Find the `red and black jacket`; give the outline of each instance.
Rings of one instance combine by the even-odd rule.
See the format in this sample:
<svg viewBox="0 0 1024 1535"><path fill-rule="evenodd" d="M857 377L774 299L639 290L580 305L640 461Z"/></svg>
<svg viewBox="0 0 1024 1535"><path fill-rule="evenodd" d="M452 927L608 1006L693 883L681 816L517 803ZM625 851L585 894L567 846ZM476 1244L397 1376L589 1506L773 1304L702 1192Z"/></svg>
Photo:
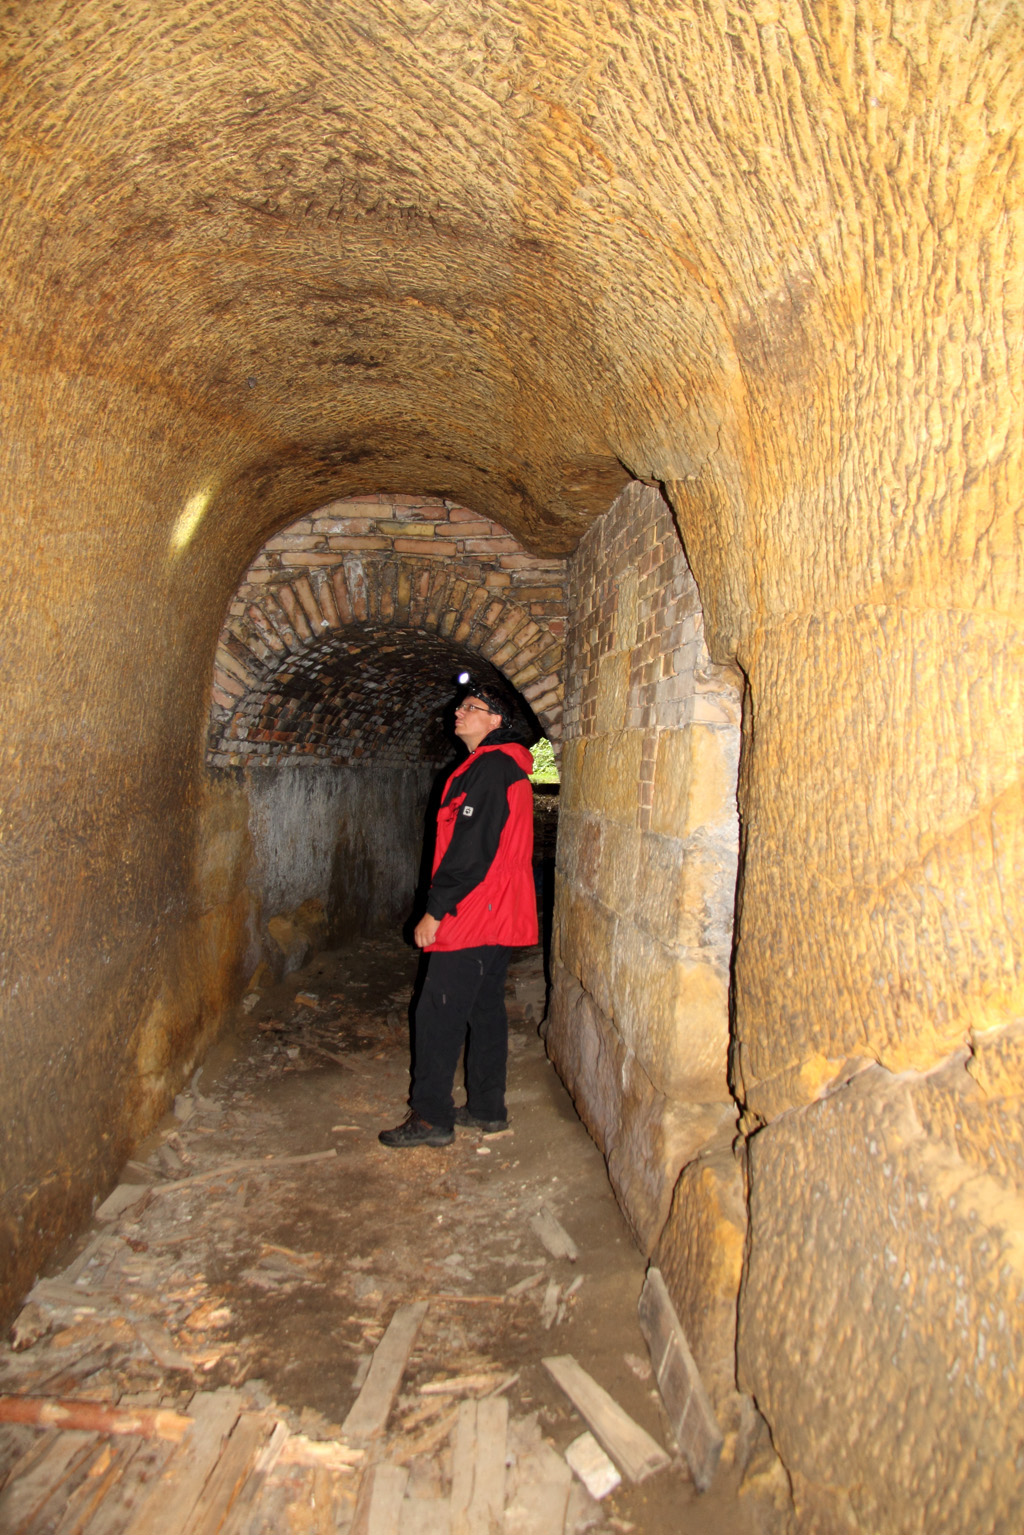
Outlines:
<svg viewBox="0 0 1024 1535"><path fill-rule="evenodd" d="M455 950L485 945L524 946L538 942L537 902L532 869L533 831L532 787L528 778L534 767L529 749L516 741L488 744L488 738L448 777L438 814L432 881L425 910L441 922L430 950Z"/></svg>

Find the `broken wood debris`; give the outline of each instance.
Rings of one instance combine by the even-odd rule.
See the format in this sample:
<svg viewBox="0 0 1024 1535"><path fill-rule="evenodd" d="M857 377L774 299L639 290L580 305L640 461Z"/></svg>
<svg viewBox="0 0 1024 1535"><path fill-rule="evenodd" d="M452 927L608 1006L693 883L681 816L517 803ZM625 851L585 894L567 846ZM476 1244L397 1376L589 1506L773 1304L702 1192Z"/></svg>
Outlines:
<svg viewBox="0 0 1024 1535"><path fill-rule="evenodd" d="M578 1250L573 1240L558 1220L547 1204L543 1204L538 1212L531 1218L529 1223L535 1234L552 1257L557 1258L565 1258L572 1262L577 1262Z"/></svg>
<svg viewBox="0 0 1024 1535"><path fill-rule="evenodd" d="M177 1125L160 1148L123 1170L117 1209L58 1280L41 1281L15 1326L20 1352L7 1351L8 1379L33 1398L133 1415L168 1413L181 1437L115 1430L100 1418L93 1429L18 1422L0 1427L9 1473L5 1488L36 1525L66 1535L169 1535L174 1519L192 1535L253 1535L279 1529L372 1531L374 1535L490 1535L559 1535L593 1515L601 1480L586 1482L542 1436L534 1413L515 1419L506 1402L519 1375L503 1374L484 1338L493 1320L517 1333L560 1324L584 1279L557 1266L578 1259L576 1245L536 1185L500 1213L508 1218L508 1247L492 1254L503 1267L483 1269L467 1252L432 1251L423 1269L392 1270L376 1247L350 1259L348 1281L334 1269L331 1256L283 1246L299 1227L268 1222L268 1210L293 1202L289 1166L340 1166L333 1148L292 1157L263 1156L274 1121L250 1095L235 1094L223 1104L197 1097L194 1083L175 1105ZM359 1442L317 1414L276 1408L259 1380L241 1386L252 1369L245 1336L210 1347L217 1328L240 1330L231 1282L283 1291L317 1282L356 1302L346 1319L340 1375L350 1381L362 1348L367 1366L346 1396L372 1408L363 1391L375 1366L380 1428ZM323 1074L338 1089L321 1122L352 1135L341 1151L349 1159L377 1116L367 1086L373 1062L334 1053L335 1029L315 1040L306 1015L301 1018L303 1059L317 1048L360 1073L359 1078ZM392 1361L393 1388L386 1378L389 1309L410 1293L431 1320ZM216 1384L229 1387L226 1410L210 1407L216 1391L194 1392L194 1379L217 1362ZM497 1293L426 1292L451 1258L449 1276ZM209 1283L204 1252L213 1246L229 1260L224 1289ZM276 1037L260 1040L277 1072L283 1059L281 1028ZM464 1139L461 1172L482 1173L477 1163L473 1137ZM156 1196L178 1189L197 1193L187 1208ZM492 1407L504 1421L505 1449L487 1426ZM0 1502L0 1528L21 1528L24 1517L11 1524L9 1499ZM442 1191L454 1201L462 1192L457 1169ZM588 1430L572 1453L586 1442L598 1465L603 1454ZM398 1398L412 1358L418 1373ZM351 1524L357 1497L361 1524Z"/></svg>
<svg viewBox="0 0 1024 1535"><path fill-rule="evenodd" d="M7 1395L0 1397L0 1422L110 1434L155 1436L178 1442L194 1425L191 1417L169 1410L113 1407L100 1402Z"/></svg>
<svg viewBox="0 0 1024 1535"><path fill-rule="evenodd" d="M313 1467L320 1466L334 1470L347 1472L365 1460L365 1450L359 1447L352 1447L341 1441L323 1441L313 1440L304 1435L289 1434L282 1444L278 1458L281 1463Z"/></svg>
<svg viewBox="0 0 1024 1535"><path fill-rule="evenodd" d="M542 1268L537 1273L530 1275L514 1284L505 1292L506 1298L511 1299L515 1298L540 1285L547 1277L547 1272Z"/></svg>
<svg viewBox="0 0 1024 1535"><path fill-rule="evenodd" d="M514 1375L489 1372L480 1372L427 1383L419 1388L421 1395L480 1395L497 1391L507 1387L515 1379Z"/></svg>
<svg viewBox="0 0 1024 1535"><path fill-rule="evenodd" d="M469 1304L473 1305L494 1304L499 1305L505 1303L506 1295L492 1295L482 1294L472 1295L452 1293L436 1293L428 1297L430 1303Z"/></svg>
<svg viewBox="0 0 1024 1535"><path fill-rule="evenodd" d="M459 1406L451 1408L435 1423L418 1435L401 1441L398 1446L390 1451L390 1459L397 1464L405 1464L422 1456L432 1456L450 1435L458 1420ZM409 1426L417 1426L411 1420Z"/></svg>
<svg viewBox="0 0 1024 1535"><path fill-rule="evenodd" d="M303 1164L337 1157L336 1147L321 1151L292 1156L238 1159L223 1164L216 1168L184 1178L153 1184L149 1192L161 1194L191 1187L235 1174L240 1171L252 1171L275 1172L284 1167Z"/></svg>
<svg viewBox="0 0 1024 1535"><path fill-rule="evenodd" d="M614 1461L632 1481L638 1482L670 1464L670 1458L661 1446L569 1355L544 1358L543 1364L588 1423L595 1436Z"/></svg>

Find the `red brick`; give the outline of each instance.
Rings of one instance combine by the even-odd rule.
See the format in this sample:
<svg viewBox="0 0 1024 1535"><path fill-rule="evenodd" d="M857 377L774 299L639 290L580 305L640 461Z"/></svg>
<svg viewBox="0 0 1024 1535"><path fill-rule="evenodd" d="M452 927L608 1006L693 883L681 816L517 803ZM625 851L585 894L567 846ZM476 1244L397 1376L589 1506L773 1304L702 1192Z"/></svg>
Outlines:
<svg viewBox="0 0 1024 1535"><path fill-rule="evenodd" d="M509 554L521 551L522 547L516 540L506 537L474 537L465 539L463 546L466 552L486 556L493 556L501 554Z"/></svg>
<svg viewBox="0 0 1024 1535"><path fill-rule="evenodd" d="M309 568L334 565L338 563L337 553L289 553L285 552L281 557L282 565L290 567Z"/></svg>
<svg viewBox="0 0 1024 1535"><path fill-rule="evenodd" d="M541 568L545 563L526 553L510 553L500 557L500 566L504 569L511 570L537 568Z"/></svg>
<svg viewBox="0 0 1024 1535"><path fill-rule="evenodd" d="M316 600L307 576L302 576L295 583L295 590L300 602L314 633L318 633L323 623L323 615Z"/></svg>
<svg viewBox="0 0 1024 1535"><path fill-rule="evenodd" d="M463 522L449 522L443 525L449 535L460 540L477 538L502 537L506 536L499 530L496 534L491 524L484 521L479 520Z"/></svg>
<svg viewBox="0 0 1024 1535"><path fill-rule="evenodd" d="M340 621L344 626L352 623L353 618L344 567L339 565L332 573L332 583Z"/></svg>
<svg viewBox="0 0 1024 1535"><path fill-rule="evenodd" d="M311 550L321 546L322 540L318 537L308 533L302 534L295 534L287 532L268 540L264 547L266 551L274 552L288 550Z"/></svg>
<svg viewBox="0 0 1024 1535"><path fill-rule="evenodd" d="M239 699L244 697L248 690L245 685L235 678L229 675L220 666L215 666L213 675L215 685L224 693Z"/></svg>
<svg viewBox="0 0 1024 1535"><path fill-rule="evenodd" d="M515 587L517 599L523 601L558 601L565 607L566 594L562 587L557 585L521 585L517 580Z"/></svg>
<svg viewBox="0 0 1024 1535"><path fill-rule="evenodd" d="M433 512L444 508L444 502L438 498L400 494L386 495L386 500L396 506L408 511L417 508L428 508Z"/></svg>
<svg viewBox="0 0 1024 1535"><path fill-rule="evenodd" d="M418 555L436 557L440 556L453 557L457 552L455 543L433 539L409 539L395 538L394 543L394 550L400 553L413 553Z"/></svg>
<svg viewBox="0 0 1024 1535"><path fill-rule="evenodd" d="M375 550L383 550L390 547L391 541L384 537L369 535L360 536L331 536L328 540L329 549L341 551L362 550L370 551Z"/></svg>
<svg viewBox="0 0 1024 1535"><path fill-rule="evenodd" d="M317 589L317 596L319 604L330 627L335 628L339 627L339 617L336 606L332 584L329 579L322 579Z"/></svg>

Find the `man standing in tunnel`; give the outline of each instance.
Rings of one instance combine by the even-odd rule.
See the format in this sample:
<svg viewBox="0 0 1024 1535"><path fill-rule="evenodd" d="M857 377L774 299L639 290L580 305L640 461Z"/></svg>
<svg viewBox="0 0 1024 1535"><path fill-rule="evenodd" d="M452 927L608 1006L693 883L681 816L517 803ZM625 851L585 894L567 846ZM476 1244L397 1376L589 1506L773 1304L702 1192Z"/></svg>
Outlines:
<svg viewBox="0 0 1024 1535"><path fill-rule="evenodd" d="M511 948L538 942L538 919L532 867L532 755L511 729L519 711L502 687L471 683L455 711L455 734L470 754L446 781L438 813L432 877L425 912L413 932L416 945L430 954L427 975L415 1011L413 1076L409 1114L403 1123L378 1135L388 1147L443 1146L453 1141L455 1124L473 1125L490 1134L506 1128L505 1093L508 1031L503 989ZM465 1044L467 1103L456 1110L451 1096L455 1072Z"/></svg>

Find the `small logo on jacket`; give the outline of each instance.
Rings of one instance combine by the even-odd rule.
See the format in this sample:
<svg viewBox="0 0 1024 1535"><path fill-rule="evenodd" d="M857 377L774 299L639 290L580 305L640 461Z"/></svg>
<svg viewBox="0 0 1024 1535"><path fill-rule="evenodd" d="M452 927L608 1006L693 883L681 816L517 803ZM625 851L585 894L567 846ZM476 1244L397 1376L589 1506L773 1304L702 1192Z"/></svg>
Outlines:
<svg viewBox="0 0 1024 1535"><path fill-rule="evenodd" d="M465 816L472 816L474 812L474 807L470 805L465 805L461 813Z"/></svg>

